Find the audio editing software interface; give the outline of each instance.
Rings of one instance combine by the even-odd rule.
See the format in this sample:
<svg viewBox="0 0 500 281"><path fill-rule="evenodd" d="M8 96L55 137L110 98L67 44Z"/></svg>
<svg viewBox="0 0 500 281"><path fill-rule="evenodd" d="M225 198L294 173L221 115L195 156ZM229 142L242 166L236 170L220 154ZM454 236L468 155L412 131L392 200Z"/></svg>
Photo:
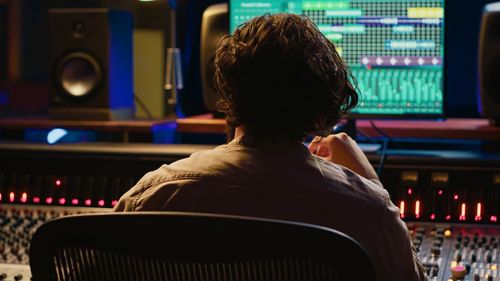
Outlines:
<svg viewBox="0 0 500 281"><path fill-rule="evenodd" d="M381 115L396 116L400 115L437 116L443 114L444 0L327 0L305 1L293 0L289 1L281 0L255 1L234 0L230 2L230 26L231 32L241 24L256 16L283 12L307 15L325 36L335 44L338 52L349 65L358 84L361 100L359 105L352 113L363 115Z"/></svg>

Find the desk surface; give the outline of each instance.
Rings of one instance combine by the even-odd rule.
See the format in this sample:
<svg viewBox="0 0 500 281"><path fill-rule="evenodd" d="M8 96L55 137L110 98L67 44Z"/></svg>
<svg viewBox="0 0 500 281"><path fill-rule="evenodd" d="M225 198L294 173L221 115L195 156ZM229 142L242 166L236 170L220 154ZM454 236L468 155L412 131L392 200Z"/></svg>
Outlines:
<svg viewBox="0 0 500 281"><path fill-rule="evenodd" d="M25 129L49 129L57 127L61 127L71 129L96 130L110 132L121 132L125 131L130 132L151 132L152 127L171 124L175 124L175 119L149 120L134 120L112 121L88 121L84 120L80 121L66 120L53 120L46 118L0 118L0 129L20 130Z"/></svg>
<svg viewBox="0 0 500 281"><path fill-rule="evenodd" d="M500 141L500 127L492 127L487 119L462 119L452 118L444 120L357 120L356 124L357 129L360 133L369 137L380 137L382 133L389 137L398 138L430 138L453 139L483 140L488 141ZM207 133L220 134L224 133L225 123L224 119L215 119L209 114L205 114L181 119L177 119L177 132L184 133Z"/></svg>

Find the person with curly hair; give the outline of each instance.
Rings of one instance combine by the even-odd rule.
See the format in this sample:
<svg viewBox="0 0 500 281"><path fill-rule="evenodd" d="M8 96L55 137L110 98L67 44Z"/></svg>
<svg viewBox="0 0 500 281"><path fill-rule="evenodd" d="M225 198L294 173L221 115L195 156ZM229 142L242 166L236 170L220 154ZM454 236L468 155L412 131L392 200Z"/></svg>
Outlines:
<svg viewBox="0 0 500 281"><path fill-rule="evenodd" d="M426 280L426 276L412 246L407 228L367 158L353 139L343 133L328 135L341 116L357 105L358 99L354 79L333 45L306 16L288 14L258 16L244 24L222 40L216 52L214 63L214 86L219 96L217 106L226 116L228 143L209 150L196 152L189 157L161 167L147 174L119 200L114 211L154 211L162 210L212 213L247 216L304 222L333 228L350 236L362 245L374 263L378 281L403 281ZM302 143L311 135L316 135L308 148Z"/></svg>

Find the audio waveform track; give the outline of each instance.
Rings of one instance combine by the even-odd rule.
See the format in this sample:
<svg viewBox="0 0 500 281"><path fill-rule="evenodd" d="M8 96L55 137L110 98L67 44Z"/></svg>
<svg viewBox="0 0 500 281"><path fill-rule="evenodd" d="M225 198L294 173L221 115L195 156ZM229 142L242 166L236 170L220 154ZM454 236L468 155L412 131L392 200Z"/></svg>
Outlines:
<svg viewBox="0 0 500 281"><path fill-rule="evenodd" d="M357 80L361 96L360 103L356 109L358 113L365 114L377 114L381 113L400 114L440 114L443 103L443 94L440 86L443 78L441 71L434 69L400 69L382 68L374 69L356 68L352 71Z"/></svg>

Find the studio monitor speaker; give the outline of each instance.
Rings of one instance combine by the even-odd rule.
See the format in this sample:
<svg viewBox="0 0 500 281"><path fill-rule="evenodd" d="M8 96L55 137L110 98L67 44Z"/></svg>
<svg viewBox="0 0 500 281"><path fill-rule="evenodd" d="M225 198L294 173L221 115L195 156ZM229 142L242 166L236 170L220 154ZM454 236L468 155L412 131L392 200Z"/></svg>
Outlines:
<svg viewBox="0 0 500 281"><path fill-rule="evenodd" d="M479 101L480 112L483 116L490 119L493 125L500 126L500 2L485 5L483 13L480 33L479 54L479 91L480 103Z"/></svg>
<svg viewBox="0 0 500 281"><path fill-rule="evenodd" d="M130 12L100 8L98 9L49 9L50 54L49 58L50 74L50 96L51 100L49 114L52 119L85 120L108 120L131 119L134 115L133 85L132 16Z"/></svg>
<svg viewBox="0 0 500 281"><path fill-rule="evenodd" d="M217 97L213 85L213 76L214 72L213 65L216 50L220 41L229 31L228 7L227 3L210 5L203 13L201 27L200 50L200 61L202 85L203 96L205 107L210 111L214 113L217 111L216 106Z"/></svg>

